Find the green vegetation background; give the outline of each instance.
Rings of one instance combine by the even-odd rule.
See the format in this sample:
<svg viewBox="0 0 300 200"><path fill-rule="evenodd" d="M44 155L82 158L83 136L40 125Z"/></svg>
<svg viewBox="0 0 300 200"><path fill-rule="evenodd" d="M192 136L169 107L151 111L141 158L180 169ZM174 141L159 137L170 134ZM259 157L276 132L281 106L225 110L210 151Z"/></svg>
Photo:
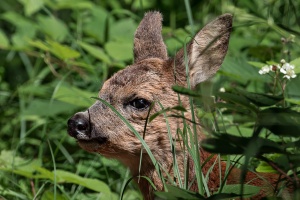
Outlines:
<svg viewBox="0 0 300 200"><path fill-rule="evenodd" d="M296 74L300 72L299 45L300 28L299 1L272 0L234 1L205 0L201 1L193 0L168 0L164 1L128 0L93 1L83 0L13 0L9 1L0 1L0 175L0 199L118 199L120 193L130 176L128 170L115 161L106 159L98 155L86 153L78 147L74 139L68 136L66 130L66 122L71 115L90 106L102 83L114 73L132 62L133 34L145 11L158 9L164 15L163 28L163 36L168 47L169 55L173 55L202 27L217 16L228 12L234 14L234 27L230 42L228 54L220 72L214 79L213 91L218 91L221 87L230 90L234 85L251 92L268 93L272 90L268 81L272 83L271 77L259 75L257 67L268 61L279 63L282 58L289 62L294 60ZM300 75L288 82L285 94L299 112L300 98ZM239 123L244 133L251 132L245 123L249 121L247 115L228 115L226 119L228 123ZM141 197L134 184L130 184L126 190L124 199L140 199ZM294 42L286 42L282 40L294 40ZM233 127L232 132L238 132Z"/></svg>

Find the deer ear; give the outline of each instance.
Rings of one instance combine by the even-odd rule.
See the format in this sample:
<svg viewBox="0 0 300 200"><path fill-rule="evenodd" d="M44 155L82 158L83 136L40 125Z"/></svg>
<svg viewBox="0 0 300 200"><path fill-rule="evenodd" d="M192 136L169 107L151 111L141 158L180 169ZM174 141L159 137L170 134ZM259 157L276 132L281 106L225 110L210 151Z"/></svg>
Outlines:
<svg viewBox="0 0 300 200"><path fill-rule="evenodd" d="M137 62L147 58L155 58L168 59L167 50L165 45L161 34L162 26L162 16L159 12L155 11L156 12L147 12L137 28L134 39L134 58L135 62Z"/></svg>
<svg viewBox="0 0 300 200"><path fill-rule="evenodd" d="M215 74L219 69L222 63L227 52L230 34L232 27L232 14L224 14L208 24L196 34L192 41L188 44L186 49L189 69L189 74L191 86L193 89L197 84L206 80ZM182 49L175 55L175 62L177 70L179 74L183 74L182 69L185 73L184 54L184 49Z"/></svg>

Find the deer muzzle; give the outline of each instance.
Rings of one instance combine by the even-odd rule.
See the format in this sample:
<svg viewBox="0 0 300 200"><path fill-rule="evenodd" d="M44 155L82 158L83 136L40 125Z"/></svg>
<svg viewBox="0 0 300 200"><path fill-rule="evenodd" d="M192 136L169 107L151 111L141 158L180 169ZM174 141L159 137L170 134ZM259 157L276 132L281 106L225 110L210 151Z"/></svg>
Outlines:
<svg viewBox="0 0 300 200"><path fill-rule="evenodd" d="M90 139L91 131L91 126L88 118L86 117L85 116L83 112L78 112L80 113L77 113L72 117L68 120L68 134L73 137L79 140L88 140Z"/></svg>
<svg viewBox="0 0 300 200"><path fill-rule="evenodd" d="M69 119L67 123L68 127L68 134L76 139L82 147L83 148L88 151L92 151L91 148L93 145L98 144L96 146L104 144L107 140L107 138L102 135L92 134L96 132L93 130L93 126L90 120L90 119L89 115L87 111L84 112L79 112L77 113Z"/></svg>

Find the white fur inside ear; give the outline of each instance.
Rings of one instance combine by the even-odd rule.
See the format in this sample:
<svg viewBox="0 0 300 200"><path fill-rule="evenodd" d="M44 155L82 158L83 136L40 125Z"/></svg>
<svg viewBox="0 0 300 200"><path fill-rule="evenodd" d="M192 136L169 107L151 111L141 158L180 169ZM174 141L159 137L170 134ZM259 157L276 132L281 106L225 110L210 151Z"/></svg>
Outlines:
<svg viewBox="0 0 300 200"><path fill-rule="evenodd" d="M194 87L198 84L208 79L214 75L219 69L222 63L227 52L232 21L232 15L226 14L221 16L212 22L207 25L201 30L200 30L191 43L189 51L189 71L191 86Z"/></svg>

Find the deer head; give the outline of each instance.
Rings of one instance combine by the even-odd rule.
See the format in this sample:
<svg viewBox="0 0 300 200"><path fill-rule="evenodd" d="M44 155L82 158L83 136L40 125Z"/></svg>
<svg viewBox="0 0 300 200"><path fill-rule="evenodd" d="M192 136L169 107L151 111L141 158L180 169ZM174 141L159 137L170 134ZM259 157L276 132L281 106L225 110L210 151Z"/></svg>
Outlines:
<svg viewBox="0 0 300 200"><path fill-rule="evenodd" d="M172 107L178 105L178 95L173 91L171 87L176 84L183 86L187 86L186 66L188 66L190 84L192 88L213 76L219 70L227 51L230 33L232 25L232 16L228 14L223 15L211 22L198 32L185 48L178 51L174 58L169 58L167 52L161 33L162 27L162 15L158 12L147 12L136 31L134 39L134 62L133 64L118 72L105 82L99 93L99 97L107 102L115 108L134 128L139 133L143 136L146 121L150 106L154 102L160 102L154 104L151 110L151 114L161 110L160 104L164 107ZM138 175L141 146L141 142L126 125L108 106L97 100L90 108L83 112L76 113L68 122L68 133L77 140L80 147L90 152L95 152L109 158L114 158L119 160L129 167L133 175ZM168 169L172 163L172 156L165 116L160 115L147 125L144 140L151 150L156 159L164 167ZM142 161L142 175L150 176L150 178L155 179L154 166L146 154ZM172 118L168 119L170 130L174 139L176 138L176 129L182 127L181 120ZM183 106L188 108L188 99L182 96L181 101ZM180 157L181 147L176 146L178 156ZM162 189L160 183L154 181L158 189ZM150 192L140 186L143 193ZM144 198L148 198L146 193Z"/></svg>

